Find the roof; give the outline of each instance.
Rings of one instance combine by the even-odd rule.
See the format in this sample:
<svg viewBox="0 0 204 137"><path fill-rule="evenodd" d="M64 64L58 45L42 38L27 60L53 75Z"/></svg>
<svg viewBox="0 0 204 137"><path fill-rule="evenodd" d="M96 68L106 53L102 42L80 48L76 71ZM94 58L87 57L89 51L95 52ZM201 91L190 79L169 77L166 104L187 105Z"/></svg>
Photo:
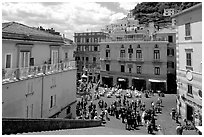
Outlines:
<svg viewBox="0 0 204 137"><path fill-rule="evenodd" d="M40 30L39 30L36 28L27 26L23 24L15 22L8 22L6 23L2 23L2 38L7 39L12 39L25 40L36 41L59 42L63 42L62 37L58 35L51 34L51 33Z"/></svg>
<svg viewBox="0 0 204 137"><path fill-rule="evenodd" d="M190 11L198 8L202 6L202 3L198 3L200 4L197 4L191 7L180 12L171 16L173 18L174 18L182 14L186 13Z"/></svg>
<svg viewBox="0 0 204 137"><path fill-rule="evenodd" d="M170 33L176 33L176 30L171 28L164 28L162 29L155 33L159 34Z"/></svg>

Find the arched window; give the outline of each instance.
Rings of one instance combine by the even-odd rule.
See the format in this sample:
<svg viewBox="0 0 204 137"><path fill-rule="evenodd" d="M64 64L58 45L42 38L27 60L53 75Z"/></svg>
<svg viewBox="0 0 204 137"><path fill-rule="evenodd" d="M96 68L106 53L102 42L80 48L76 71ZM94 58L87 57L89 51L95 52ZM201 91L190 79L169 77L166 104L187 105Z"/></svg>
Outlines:
<svg viewBox="0 0 204 137"><path fill-rule="evenodd" d="M140 48L140 44L138 44L137 48Z"/></svg>
<svg viewBox="0 0 204 137"><path fill-rule="evenodd" d="M122 43L121 48L124 48L124 45Z"/></svg>

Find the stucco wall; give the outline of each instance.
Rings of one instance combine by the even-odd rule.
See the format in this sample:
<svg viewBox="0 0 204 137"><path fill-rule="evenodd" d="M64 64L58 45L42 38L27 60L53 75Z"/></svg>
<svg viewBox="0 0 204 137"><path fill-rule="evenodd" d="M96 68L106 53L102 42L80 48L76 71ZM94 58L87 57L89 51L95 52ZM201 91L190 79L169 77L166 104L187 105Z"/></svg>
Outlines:
<svg viewBox="0 0 204 137"><path fill-rule="evenodd" d="M3 43L2 48L2 68L5 68L5 54L7 53L11 53L12 55L12 68L16 68L17 66L16 62L17 64L17 49L14 42L10 41L2 40L2 45Z"/></svg>
<svg viewBox="0 0 204 137"><path fill-rule="evenodd" d="M38 77L32 78L26 80L22 80L15 82L4 84L2 86L2 102L3 100L2 109L2 116L5 117L17 117L26 118L27 110L27 105L29 105L33 104L33 118L40 118L41 116L41 105L42 101L41 100L43 94L43 113L42 117L46 118L51 116L60 111L60 110L76 100L76 70L74 69L70 70L53 74ZM56 106L51 109L50 108L50 96L56 94ZM29 83L32 82L33 84L33 94L28 94L26 97L26 93L28 92L28 83ZM72 113L73 117L75 117L75 108L73 104ZM50 87L53 86L53 78L55 79L56 87Z"/></svg>
<svg viewBox="0 0 204 137"><path fill-rule="evenodd" d="M41 104L41 100L42 82L42 77L37 77L39 78L31 78L27 80L23 80L15 82L4 84L2 86L2 103L3 101L2 108L2 117L19 117L26 118L27 116L26 117L27 106L33 104L33 118L39 118L41 113L41 107L40 109ZM28 83L30 83L33 82L33 94L27 95L28 91Z"/></svg>

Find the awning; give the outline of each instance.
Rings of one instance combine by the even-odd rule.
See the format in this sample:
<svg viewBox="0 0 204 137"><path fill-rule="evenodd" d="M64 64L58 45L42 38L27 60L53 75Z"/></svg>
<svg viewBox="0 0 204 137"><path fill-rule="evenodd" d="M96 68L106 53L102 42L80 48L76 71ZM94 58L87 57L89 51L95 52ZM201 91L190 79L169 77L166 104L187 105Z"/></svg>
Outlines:
<svg viewBox="0 0 204 137"><path fill-rule="evenodd" d="M202 127L203 126L196 126L196 127L202 134L202 129L203 131Z"/></svg>
<svg viewBox="0 0 204 137"><path fill-rule="evenodd" d="M133 77L132 79L145 80L143 78Z"/></svg>
<svg viewBox="0 0 204 137"><path fill-rule="evenodd" d="M118 81L127 81L125 79L121 78L119 78Z"/></svg>
<svg viewBox="0 0 204 137"><path fill-rule="evenodd" d="M166 82L166 80L161 80L149 79L150 82Z"/></svg>
<svg viewBox="0 0 204 137"><path fill-rule="evenodd" d="M112 78L109 76L102 76L105 78Z"/></svg>

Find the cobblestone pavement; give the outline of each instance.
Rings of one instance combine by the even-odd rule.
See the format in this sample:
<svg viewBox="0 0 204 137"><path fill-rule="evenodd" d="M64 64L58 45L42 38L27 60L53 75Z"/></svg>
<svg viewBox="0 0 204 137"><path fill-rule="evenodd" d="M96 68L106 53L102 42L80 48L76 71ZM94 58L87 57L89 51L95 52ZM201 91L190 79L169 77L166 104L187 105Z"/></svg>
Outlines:
<svg viewBox="0 0 204 137"><path fill-rule="evenodd" d="M49 135L47 134L56 135L142 135L146 134L147 136L147 131L145 126L141 126L136 130L125 130L125 124L122 124L121 120L117 119L113 116L109 116L111 121L107 121L106 125L105 126L89 128L73 129L61 130L53 131L49 131L33 133L22 133L25 135ZM171 119L170 113L172 108L174 107L175 109L176 105L176 95L174 94L166 94L165 97L162 97L163 105L162 110L162 114L157 114L156 119L157 117L156 124L161 126L162 130L161 129L162 133L160 132L156 132L155 130L154 134L161 135L159 134L168 135L176 135L176 127L177 125L175 121ZM155 101L158 99L158 95L154 95L149 98L146 98L142 97L142 101L146 103L146 108L150 108L150 103L151 101ZM115 97L109 98L103 97L101 98L108 103L109 106L111 102L116 99ZM199 135L194 131L196 130L188 131L184 130L184 135ZM98 103L98 100L94 100L93 103ZM100 112L100 108L97 108L99 112ZM136 98L133 98L129 100L133 100Z"/></svg>

